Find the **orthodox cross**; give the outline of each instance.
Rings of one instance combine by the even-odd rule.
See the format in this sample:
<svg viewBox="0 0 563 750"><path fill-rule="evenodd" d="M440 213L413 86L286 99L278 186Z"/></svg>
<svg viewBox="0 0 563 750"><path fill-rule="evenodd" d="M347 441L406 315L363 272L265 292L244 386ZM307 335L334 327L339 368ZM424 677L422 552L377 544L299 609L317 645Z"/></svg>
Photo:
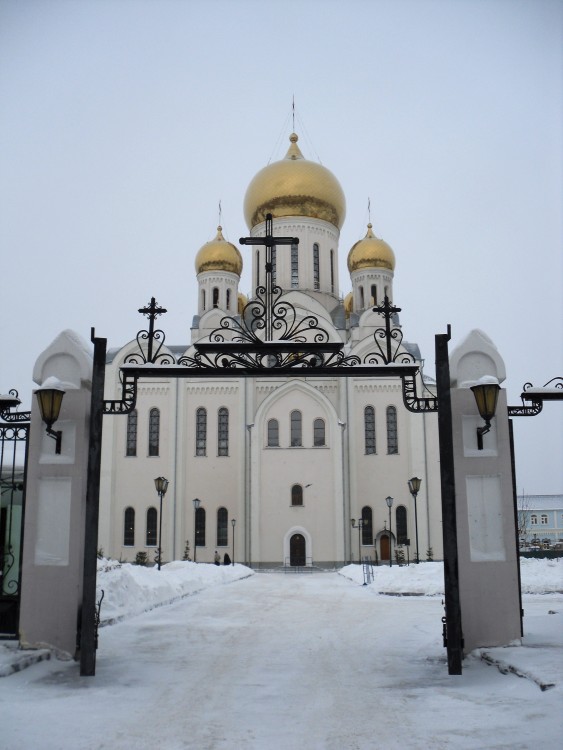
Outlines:
<svg viewBox="0 0 563 750"><path fill-rule="evenodd" d="M394 359L392 352L392 342L396 337L391 326L393 315L401 311L401 309L392 305L387 295L385 295L383 304L379 306L374 307L373 311L383 315L385 322L384 336L386 344L386 364L390 364Z"/></svg>
<svg viewBox="0 0 563 750"><path fill-rule="evenodd" d="M153 342L155 337L154 322L157 316L167 312L165 308L157 306L156 299L152 297L149 305L138 310L139 313L146 315L149 319L148 341L147 362L153 362ZM159 338L158 334L157 330L157 338Z"/></svg>
<svg viewBox="0 0 563 750"><path fill-rule="evenodd" d="M273 274L273 249L278 245L298 245L299 239L295 237L285 237L273 236L273 223L272 214L268 213L266 219L265 237L243 237L239 239L240 244L247 245L265 245L266 249L266 260L265 269L266 273L265 284L265 340L269 341L273 340L272 329L273 307L273 303L275 287L275 280Z"/></svg>

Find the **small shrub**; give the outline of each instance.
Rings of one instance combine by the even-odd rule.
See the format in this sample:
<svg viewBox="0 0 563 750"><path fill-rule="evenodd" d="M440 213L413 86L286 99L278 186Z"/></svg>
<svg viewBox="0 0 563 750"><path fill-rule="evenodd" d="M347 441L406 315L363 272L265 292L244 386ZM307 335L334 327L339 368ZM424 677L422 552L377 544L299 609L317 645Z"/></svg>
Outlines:
<svg viewBox="0 0 563 750"><path fill-rule="evenodd" d="M433 551L432 547L429 547L426 552L426 561L431 562L433 561Z"/></svg>
<svg viewBox="0 0 563 750"><path fill-rule="evenodd" d="M184 561L191 561L190 552L190 545L188 540L186 540L185 547L182 559Z"/></svg>
<svg viewBox="0 0 563 750"><path fill-rule="evenodd" d="M135 560L135 564L137 565L146 566L148 563L148 553L145 551L139 551L136 555Z"/></svg>

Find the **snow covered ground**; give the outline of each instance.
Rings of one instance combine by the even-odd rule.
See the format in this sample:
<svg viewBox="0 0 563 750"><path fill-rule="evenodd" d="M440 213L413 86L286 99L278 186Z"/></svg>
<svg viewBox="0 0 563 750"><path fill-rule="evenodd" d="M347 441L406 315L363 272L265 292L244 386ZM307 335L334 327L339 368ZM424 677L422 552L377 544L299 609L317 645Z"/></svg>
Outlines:
<svg viewBox="0 0 563 750"><path fill-rule="evenodd" d="M17 651L14 644L0 643L0 693L0 747L15 750L148 750L158 746L163 750L360 750L497 749L560 748L563 738L563 561L521 560L526 634L522 645L480 650L465 658L462 676L448 676L441 636L443 576L441 563L374 568L374 581L364 587L361 567L349 566L336 573L288 574L255 574L240 564L231 567L175 562L158 570L100 561L99 586L104 592L96 677L80 678L77 663L50 658L11 674L12 666L31 654Z"/></svg>

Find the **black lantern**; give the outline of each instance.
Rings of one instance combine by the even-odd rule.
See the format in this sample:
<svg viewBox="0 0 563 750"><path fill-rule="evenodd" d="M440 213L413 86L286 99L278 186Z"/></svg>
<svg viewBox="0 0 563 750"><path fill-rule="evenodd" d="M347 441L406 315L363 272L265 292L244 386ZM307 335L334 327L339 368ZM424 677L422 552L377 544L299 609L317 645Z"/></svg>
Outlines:
<svg viewBox="0 0 563 750"><path fill-rule="evenodd" d="M162 505L163 497L166 493L170 481L161 476L154 479L156 490L160 499L159 528L158 551L158 569L160 572L161 566L161 547L162 525Z"/></svg>
<svg viewBox="0 0 563 750"><path fill-rule="evenodd" d="M39 388L36 392L37 399L42 420L47 426L46 432L51 437L56 440L56 446L55 450L56 454L61 454L61 447L62 431L56 431L52 430L52 425L58 420L63 399L65 392L62 388L54 387L48 387L46 388Z"/></svg>
<svg viewBox="0 0 563 750"><path fill-rule="evenodd" d="M408 482L409 490L414 500L415 520L416 553L416 563L419 564L418 530L417 521L417 496L420 489L421 483L421 479L417 477L412 477Z"/></svg>
<svg viewBox="0 0 563 750"><path fill-rule="evenodd" d="M500 386L493 378L488 383L486 379L482 379L482 381L471 387L480 415L485 422L485 426L477 427L477 441L479 450L483 450L483 435L489 432L491 428L491 419L495 416Z"/></svg>

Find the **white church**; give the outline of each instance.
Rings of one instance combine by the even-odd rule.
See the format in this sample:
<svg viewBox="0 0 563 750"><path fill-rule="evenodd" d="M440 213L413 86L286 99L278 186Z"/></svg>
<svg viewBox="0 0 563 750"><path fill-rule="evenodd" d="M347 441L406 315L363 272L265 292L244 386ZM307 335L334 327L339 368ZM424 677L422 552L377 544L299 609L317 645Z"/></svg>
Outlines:
<svg viewBox="0 0 563 750"><path fill-rule="evenodd" d="M191 560L212 563L217 553L253 567L307 566L332 567L365 558L389 562L400 548L412 561L417 537L421 561L431 549L434 559L442 559L442 538L437 414L410 412L404 407L400 377L248 377L139 380L136 409L128 415L104 418L100 511L99 544L105 554L131 563L141 551L154 561L161 529L162 562L183 558L187 541ZM300 242L273 250L272 273L286 300L302 315L314 315L333 341L344 343L344 353L362 355L373 349L374 331L381 326L381 315L372 308L393 297L395 256L390 246L374 234L369 223L365 237L346 249L351 291L343 300L339 295L339 237L346 213L345 195L337 179L328 169L303 157L294 133L286 157L263 168L251 181L244 198L244 215L251 237L264 237L267 213L273 216L274 235L298 238ZM224 239L220 226L214 239L201 247L194 262L198 286L197 311L192 310L191 344L169 347L175 356L194 351L194 343L206 340L226 316L239 317L249 302L239 290L243 261L239 248ZM120 398L120 367L138 343L132 342L107 354L106 398ZM256 244L245 251L252 264L252 289L265 283L265 247ZM154 479L162 475L170 481L162 502L162 519ZM409 491L408 480L414 476L422 479L416 503ZM416 344L401 344L420 363L422 358ZM419 379L419 393L425 394L426 384Z"/></svg>

